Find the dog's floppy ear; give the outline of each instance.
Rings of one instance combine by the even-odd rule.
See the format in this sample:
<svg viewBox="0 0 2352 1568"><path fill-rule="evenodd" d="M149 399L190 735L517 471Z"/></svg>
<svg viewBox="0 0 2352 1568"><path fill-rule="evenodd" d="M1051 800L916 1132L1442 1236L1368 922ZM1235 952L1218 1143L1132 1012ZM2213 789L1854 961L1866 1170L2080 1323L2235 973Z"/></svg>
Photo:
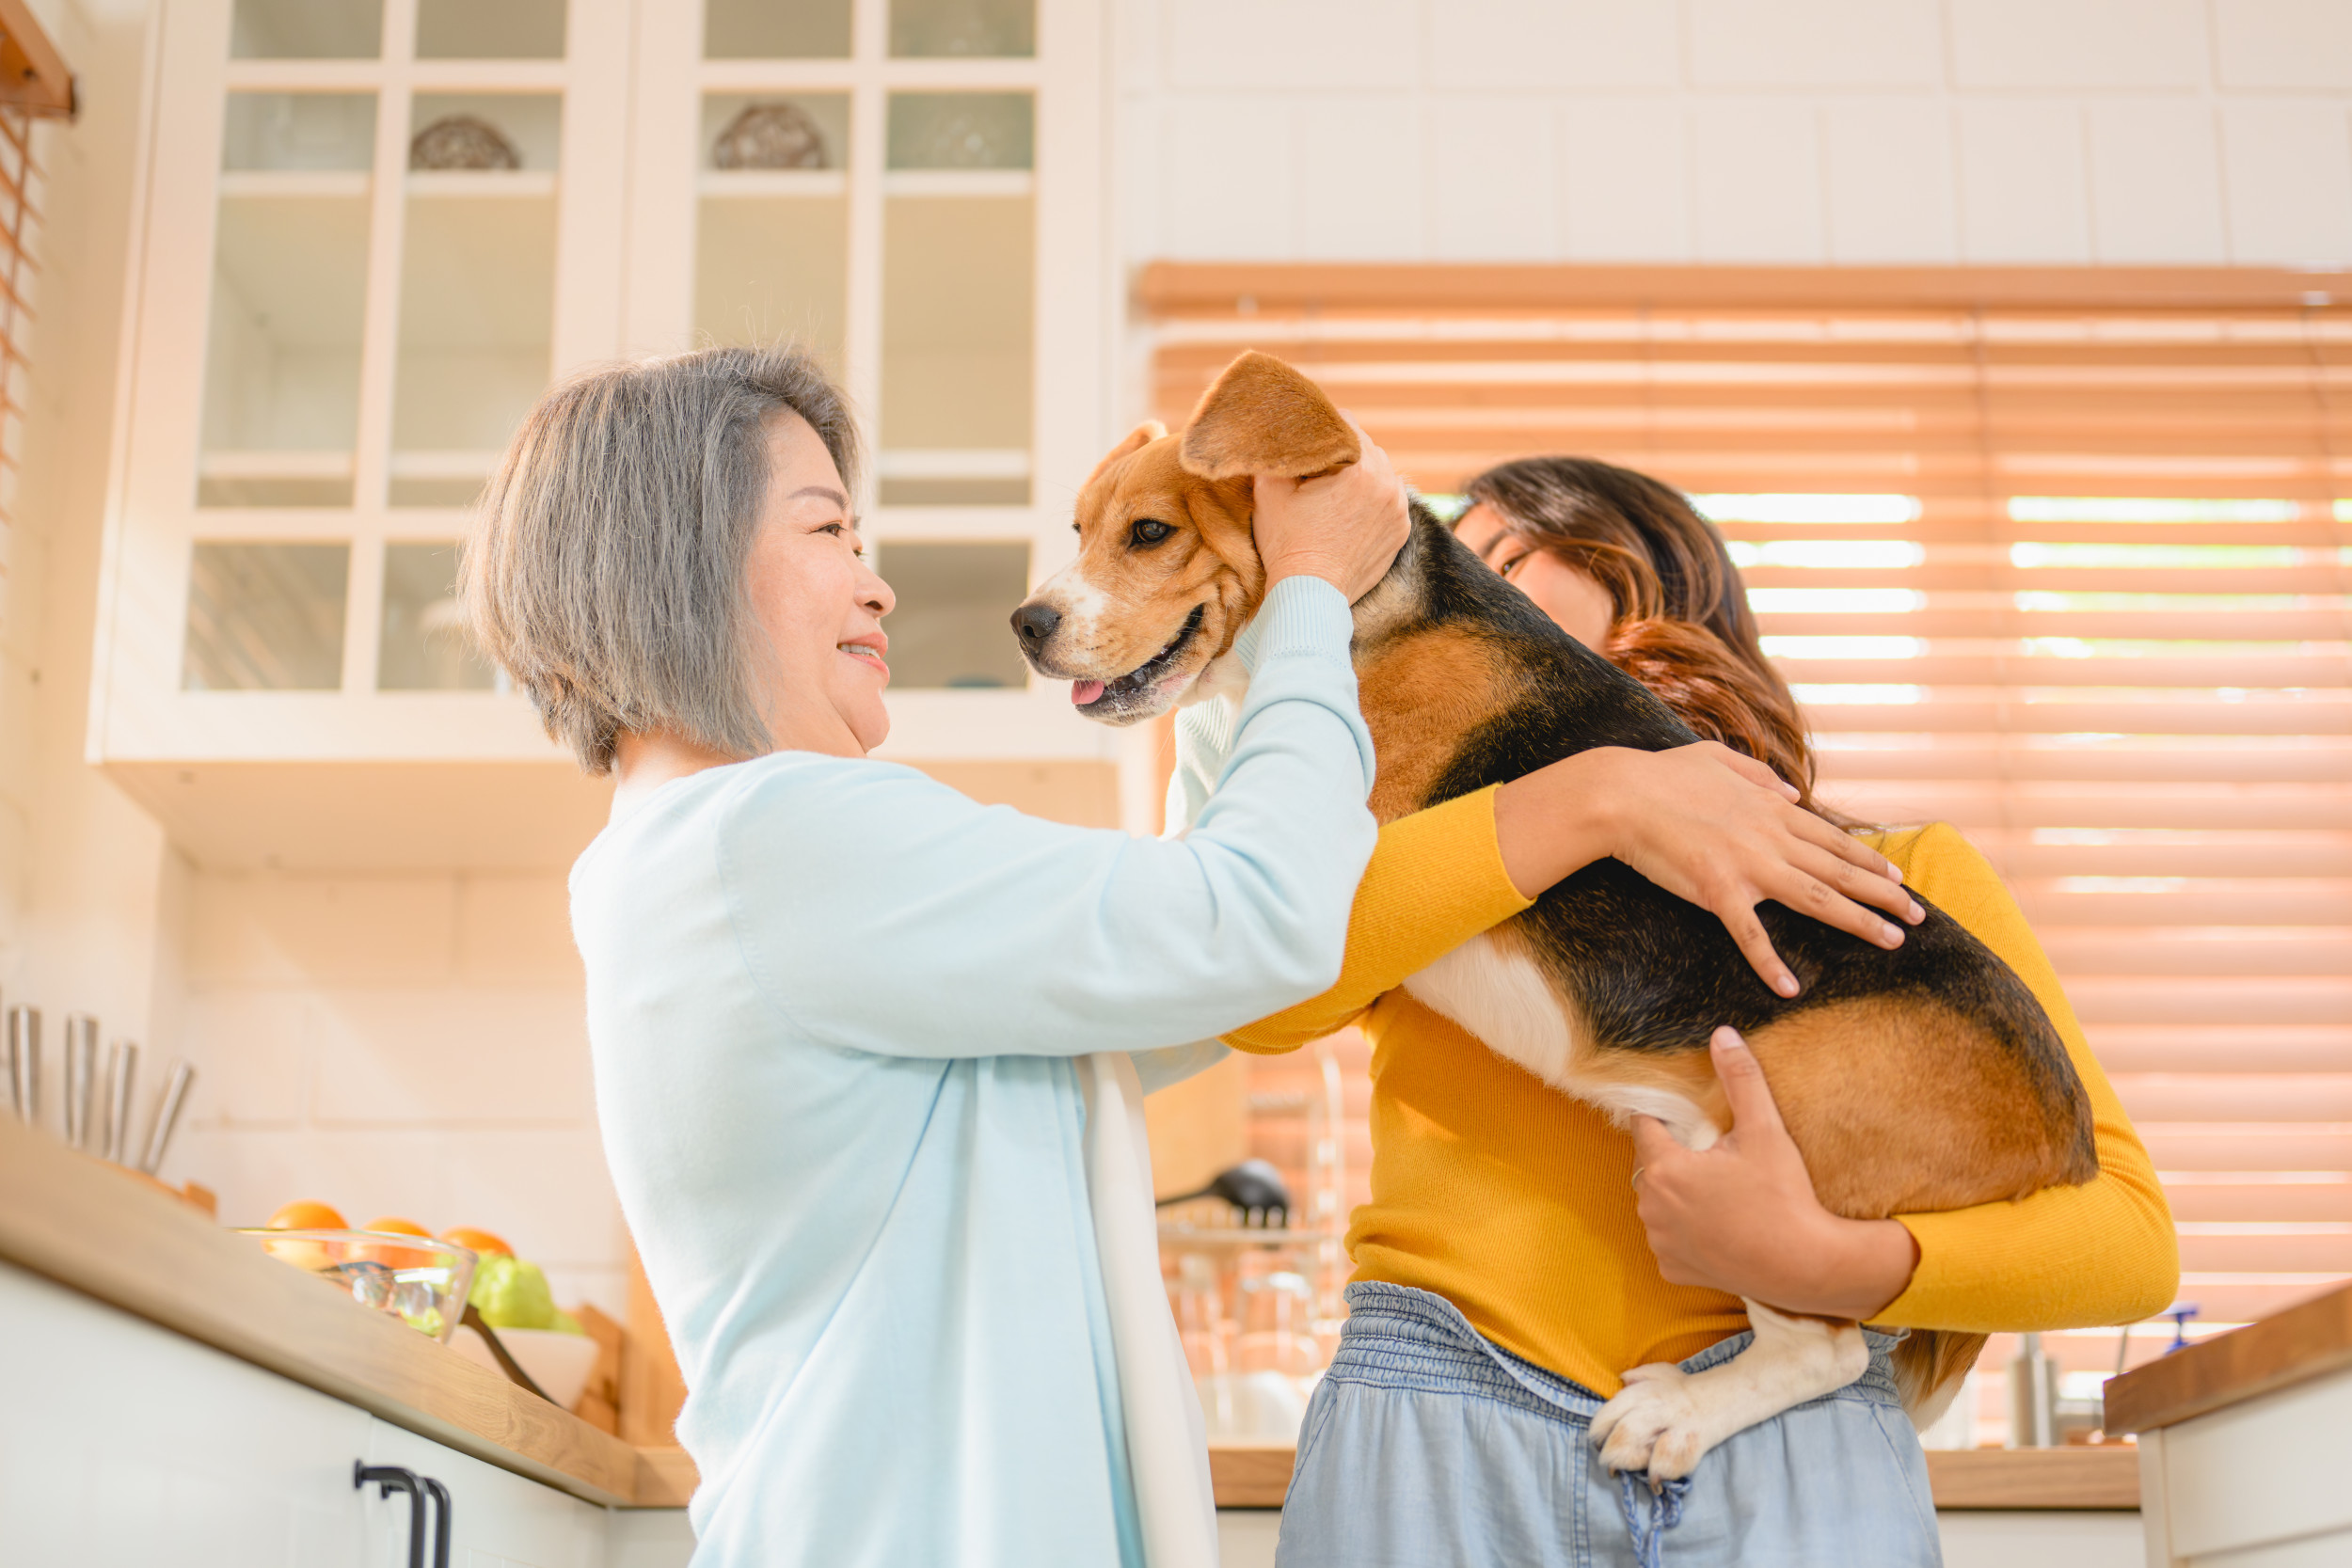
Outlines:
<svg viewBox="0 0 2352 1568"><path fill-rule="evenodd" d="M1254 350L1245 352L1224 370L1201 399L1183 437L1179 459L1184 470L1209 480L1225 480L1262 474L1296 478L1356 463L1361 454L1359 440L1337 408L1315 384L1283 361Z"/></svg>
<svg viewBox="0 0 2352 1568"><path fill-rule="evenodd" d="M1081 491L1089 485L1114 463L1140 450L1145 446L1167 436L1166 427L1157 420L1147 420L1137 425L1096 465L1080 486Z"/></svg>

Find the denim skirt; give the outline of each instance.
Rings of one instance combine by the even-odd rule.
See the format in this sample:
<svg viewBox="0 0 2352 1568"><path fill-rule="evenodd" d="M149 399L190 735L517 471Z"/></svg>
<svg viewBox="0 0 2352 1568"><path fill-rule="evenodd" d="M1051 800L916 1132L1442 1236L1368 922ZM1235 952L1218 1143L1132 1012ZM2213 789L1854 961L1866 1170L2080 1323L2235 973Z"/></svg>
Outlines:
<svg viewBox="0 0 2352 1568"><path fill-rule="evenodd" d="M1604 1468L1588 1429L1603 1402L1592 1392L1506 1353L1479 1335L1449 1301L1429 1292L1374 1281L1349 1287L1350 1314L1336 1358L1311 1402L1281 1523L1276 1568L1661 1568L1740 1564L1752 1568L1941 1568L1939 1540L1923 1450L1898 1397L1886 1356L1896 1339L1871 1333L1869 1368L1857 1383L1741 1432L1705 1456L1692 1478L1662 1493ZM1743 1332L1681 1363L1691 1372L1728 1360L1750 1341Z"/></svg>

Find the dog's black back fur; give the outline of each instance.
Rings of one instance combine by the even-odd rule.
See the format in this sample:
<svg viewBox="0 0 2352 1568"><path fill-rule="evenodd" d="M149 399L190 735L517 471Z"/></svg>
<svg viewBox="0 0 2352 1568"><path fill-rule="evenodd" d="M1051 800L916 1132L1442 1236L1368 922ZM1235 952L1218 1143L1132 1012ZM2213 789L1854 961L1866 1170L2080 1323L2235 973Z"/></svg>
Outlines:
<svg viewBox="0 0 2352 1568"><path fill-rule="evenodd" d="M1798 997L1782 999L1756 975L1715 915L1665 891L1619 861L1604 858L1553 886L1522 917L1534 951L1565 992L1581 1006L1600 1047L1652 1052L1701 1052L1719 1024L1747 1032L1827 1004L1905 991L1931 1000L1985 1028L2024 1071L2060 1147L2074 1145L2078 1168L2095 1169L2088 1099L2061 1041L2030 990L1998 957L1924 897L1927 918L1890 952L1769 901L1756 910L1776 951L1801 982ZM1522 776L1562 757L1604 745L1660 752L1699 739L1649 689L1572 638L1417 504L1413 541L1398 561L1419 600L1418 626L1450 626L1486 641L1521 693L1506 710L1477 727L1432 785L1422 807Z"/></svg>

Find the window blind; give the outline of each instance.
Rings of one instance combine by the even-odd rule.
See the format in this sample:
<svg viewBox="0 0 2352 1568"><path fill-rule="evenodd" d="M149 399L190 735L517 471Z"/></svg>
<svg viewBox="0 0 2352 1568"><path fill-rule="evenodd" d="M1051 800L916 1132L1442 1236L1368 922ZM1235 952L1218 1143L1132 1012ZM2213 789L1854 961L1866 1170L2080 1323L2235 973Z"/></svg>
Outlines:
<svg viewBox="0 0 2352 1568"><path fill-rule="evenodd" d="M1614 268L1157 265L1138 280L1153 340L1151 402L1173 427L1232 355L1253 346L1299 363L1357 416L1424 493L1450 493L1490 463L1539 452L1583 453L1648 471L1693 495L1733 545L1772 655L1806 707L1829 800L1871 821L1952 821L1985 851L2024 905L2161 1170L2184 1235L2185 1295L2211 1323L2260 1317L2352 1275L2352 274L2235 270Z"/></svg>

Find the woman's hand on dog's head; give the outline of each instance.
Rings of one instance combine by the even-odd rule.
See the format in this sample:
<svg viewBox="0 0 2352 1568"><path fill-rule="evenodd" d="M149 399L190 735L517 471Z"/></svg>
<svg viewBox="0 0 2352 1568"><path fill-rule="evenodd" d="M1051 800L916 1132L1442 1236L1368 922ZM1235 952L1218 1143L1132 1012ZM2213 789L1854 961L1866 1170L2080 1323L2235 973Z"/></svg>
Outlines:
<svg viewBox="0 0 2352 1568"><path fill-rule="evenodd" d="M1386 454L1350 418L1362 447L1360 459L1329 474L1300 480L1261 474L1253 479L1253 534L1269 588L1286 577L1311 576L1332 583L1354 604L1380 581L1409 537L1410 515L1405 490Z"/></svg>

